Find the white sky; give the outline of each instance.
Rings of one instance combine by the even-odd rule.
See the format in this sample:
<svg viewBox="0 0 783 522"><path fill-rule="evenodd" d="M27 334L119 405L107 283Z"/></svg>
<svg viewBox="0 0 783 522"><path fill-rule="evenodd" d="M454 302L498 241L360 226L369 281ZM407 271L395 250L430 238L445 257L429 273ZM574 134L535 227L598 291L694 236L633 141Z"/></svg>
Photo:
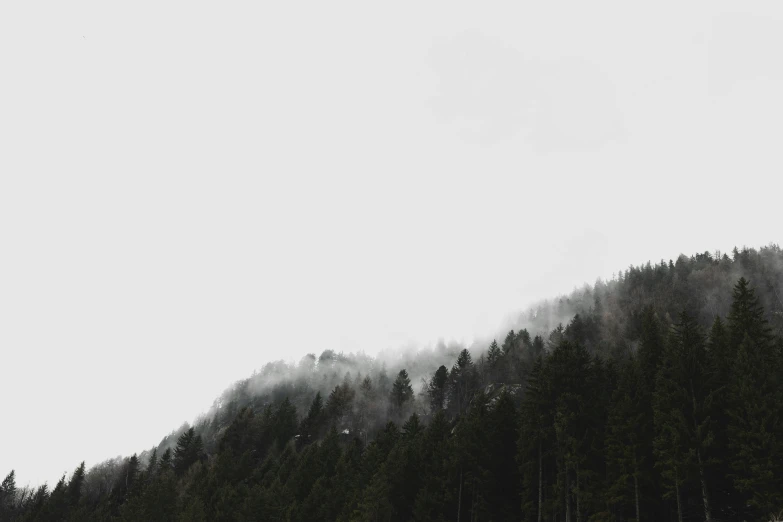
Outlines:
<svg viewBox="0 0 783 522"><path fill-rule="evenodd" d="M780 242L783 97L783 4L742 2L469 2L38 2L3 0L0 8L0 478L16 467L19 484L55 481L65 470L151 447L176 426L205 410L223 389L272 358L294 359L324 349L376 351L412 341L465 340L494 330L508 313L630 265L702 251Z"/></svg>

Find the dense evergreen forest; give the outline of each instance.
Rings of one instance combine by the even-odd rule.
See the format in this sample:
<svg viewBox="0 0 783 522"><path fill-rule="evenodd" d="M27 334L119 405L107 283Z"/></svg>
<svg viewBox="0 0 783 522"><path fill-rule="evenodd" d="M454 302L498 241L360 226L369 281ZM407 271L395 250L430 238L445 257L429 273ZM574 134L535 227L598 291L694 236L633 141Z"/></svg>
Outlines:
<svg viewBox="0 0 783 522"><path fill-rule="evenodd" d="M298 364L273 363L227 390L204 416L167 436L156 448L128 457L109 460L88 470L83 463L54 486L17 487L12 470L0 487L0 520L291 521L604 521L770 521L783 509L783 253L777 245L734 251L730 255L705 253L623 270L610 281L601 281L527 310L509 332L480 347L446 346L405 356L394 368L368 356L327 352L306 355Z"/></svg>

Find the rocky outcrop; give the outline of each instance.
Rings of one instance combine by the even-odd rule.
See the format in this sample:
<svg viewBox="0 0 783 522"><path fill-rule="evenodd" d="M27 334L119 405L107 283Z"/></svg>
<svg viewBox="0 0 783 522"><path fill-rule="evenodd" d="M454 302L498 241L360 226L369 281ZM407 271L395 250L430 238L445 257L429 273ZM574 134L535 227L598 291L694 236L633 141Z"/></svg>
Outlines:
<svg viewBox="0 0 783 522"><path fill-rule="evenodd" d="M484 394L487 399L487 406L492 407L504 393L508 394L516 401L521 400L523 391L522 385L518 384L492 383L487 385L483 391Z"/></svg>

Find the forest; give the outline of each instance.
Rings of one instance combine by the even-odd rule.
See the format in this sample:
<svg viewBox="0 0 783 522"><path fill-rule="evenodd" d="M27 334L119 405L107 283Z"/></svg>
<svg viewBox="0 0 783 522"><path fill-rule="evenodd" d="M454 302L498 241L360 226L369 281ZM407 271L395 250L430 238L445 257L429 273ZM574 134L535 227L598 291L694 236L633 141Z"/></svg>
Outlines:
<svg viewBox="0 0 783 522"><path fill-rule="evenodd" d="M83 462L53 485L18 486L11 470L0 485L0 521L528 521L532 522L665 521L771 521L783 516L783 256L778 245L696 255L632 267L526 310L495 340L469 346L452 344L404 354L394 365L364 354L309 353L296 363L273 362L227 389L204 415L164 437L158 445L137 454L107 460L88 469Z"/></svg>

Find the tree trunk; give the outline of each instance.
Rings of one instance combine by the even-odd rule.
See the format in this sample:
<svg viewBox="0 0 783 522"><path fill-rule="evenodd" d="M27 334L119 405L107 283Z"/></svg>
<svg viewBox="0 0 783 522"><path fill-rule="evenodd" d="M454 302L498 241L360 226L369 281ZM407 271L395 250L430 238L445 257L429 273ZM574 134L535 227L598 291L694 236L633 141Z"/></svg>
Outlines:
<svg viewBox="0 0 783 522"><path fill-rule="evenodd" d="M461 509L462 497L462 485L463 481L462 470L460 470L459 490L458 497L458 505L457 518L457 522L460 522ZM682 522L681 519L680 522Z"/></svg>
<svg viewBox="0 0 783 522"><path fill-rule="evenodd" d="M699 466L700 477L702 489L702 497L705 515L705 522L712 522L711 511L709 501L708 493L700 449L697 449L697 454Z"/></svg>
<svg viewBox="0 0 783 522"><path fill-rule="evenodd" d="M675 480L676 496L678 515L678 522L683 522L681 503L679 484L679 480L678 473L675 473Z"/></svg>
<svg viewBox="0 0 783 522"><path fill-rule="evenodd" d="M566 463L565 468L565 522L571 522L570 501L570 489L568 467Z"/></svg>
<svg viewBox="0 0 783 522"><path fill-rule="evenodd" d="M543 465L542 452L542 442L540 437L539 440L539 469L538 492L538 522L542 522L542 516L543 484L542 485L543 477L543 470L542 463Z"/></svg>
<svg viewBox="0 0 783 522"><path fill-rule="evenodd" d="M705 522L712 522L708 491L704 471L704 467L702 461L700 445L701 443L701 438L698 434L698 424L696 420L696 411L697 407L692 378L690 384L693 408L693 414L694 434L696 435L697 455L702 493L702 497L705 516Z"/></svg>
<svg viewBox="0 0 783 522"><path fill-rule="evenodd" d="M475 506L476 502L476 498L475 477L472 485L471 506L471 515L470 522L474 522L476 519L476 511Z"/></svg>
<svg viewBox="0 0 783 522"><path fill-rule="evenodd" d="M638 466L635 451L634 454L634 476L633 474L634 482L635 497L636 515L636 522L640 522L640 504L639 497L638 474Z"/></svg>
<svg viewBox="0 0 783 522"><path fill-rule="evenodd" d="M635 497L636 513L636 522L640 522L640 508L639 495L638 478L636 474L635 473L634 478Z"/></svg>
<svg viewBox="0 0 783 522"><path fill-rule="evenodd" d="M576 488L575 492L576 500L576 521L581 522L580 496L580 482L579 465L577 461L576 470Z"/></svg>

